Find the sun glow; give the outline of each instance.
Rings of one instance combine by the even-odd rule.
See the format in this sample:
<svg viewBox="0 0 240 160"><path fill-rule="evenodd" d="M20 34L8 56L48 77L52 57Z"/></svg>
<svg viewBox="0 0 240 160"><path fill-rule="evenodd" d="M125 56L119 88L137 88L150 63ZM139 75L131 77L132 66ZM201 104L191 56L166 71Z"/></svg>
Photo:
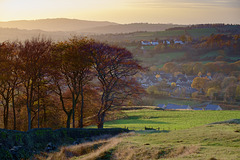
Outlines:
<svg viewBox="0 0 240 160"><path fill-rule="evenodd" d="M90 20L98 20L111 21L121 23L143 22L158 23L178 23L182 24L201 23L214 23L218 22L227 23L240 23L240 2L235 0L225 1L218 1L212 0L208 1L204 0L203 1L197 0L181 0L181 4L178 0L172 0L171 2L163 0L127 0L100 0L49 0L0 0L0 21L20 20L27 19L63 18L70 18Z"/></svg>

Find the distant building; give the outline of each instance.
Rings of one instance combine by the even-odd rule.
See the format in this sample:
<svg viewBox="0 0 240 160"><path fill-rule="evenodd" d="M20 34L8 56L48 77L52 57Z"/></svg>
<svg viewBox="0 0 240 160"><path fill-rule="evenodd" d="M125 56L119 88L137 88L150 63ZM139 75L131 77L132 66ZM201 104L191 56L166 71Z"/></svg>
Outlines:
<svg viewBox="0 0 240 160"><path fill-rule="evenodd" d="M166 105L164 104L158 104L157 107L164 109L166 108Z"/></svg>
<svg viewBox="0 0 240 160"><path fill-rule="evenodd" d="M179 40L175 40L174 43L175 44L182 44L180 45L184 44L184 42Z"/></svg>
<svg viewBox="0 0 240 160"><path fill-rule="evenodd" d="M210 105L210 104L206 106L205 109L206 110L222 110L222 108L218 105Z"/></svg>
<svg viewBox="0 0 240 160"><path fill-rule="evenodd" d="M201 108L193 108L193 110L204 110Z"/></svg>
<svg viewBox="0 0 240 160"><path fill-rule="evenodd" d="M180 105L172 104L168 104L165 109L166 110L191 110L192 108L188 105Z"/></svg>
<svg viewBox="0 0 240 160"><path fill-rule="evenodd" d="M141 44L146 46L151 45L151 42L147 41L141 41Z"/></svg>
<svg viewBox="0 0 240 160"><path fill-rule="evenodd" d="M153 41L150 43L154 46L158 45L160 43L157 41Z"/></svg>
<svg viewBox="0 0 240 160"><path fill-rule="evenodd" d="M163 43L164 44L170 45L172 43L168 40L164 40Z"/></svg>
<svg viewBox="0 0 240 160"><path fill-rule="evenodd" d="M152 46L150 45L155 46L159 44L159 42L157 41L141 41L141 44L144 46Z"/></svg>

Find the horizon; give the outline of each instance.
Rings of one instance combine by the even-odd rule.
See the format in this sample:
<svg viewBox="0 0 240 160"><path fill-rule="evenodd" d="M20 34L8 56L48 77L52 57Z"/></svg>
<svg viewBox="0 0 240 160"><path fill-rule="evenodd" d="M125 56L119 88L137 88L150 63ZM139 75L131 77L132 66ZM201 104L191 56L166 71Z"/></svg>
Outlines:
<svg viewBox="0 0 240 160"><path fill-rule="evenodd" d="M137 23L170 24L180 24L184 25L199 24L211 24L215 23L234 24L240 24L240 1L236 0L194 0L173 0L169 1L163 0L116 0L117 1L103 0L101 2L94 0L85 1L79 0L72 0L68 1L64 0L53 0L49 1L45 0L38 0L34 1L28 0L19 1L15 0L0 0L0 21L3 22L21 20L30 20L49 19L62 18L83 20L92 21L104 21L113 22L121 24Z"/></svg>
<svg viewBox="0 0 240 160"><path fill-rule="evenodd" d="M65 19L72 20L87 21L92 22L90 21L95 22L105 22L114 23L118 25L118 24L120 25L137 24L164 24L181 25L187 25L187 26L203 24L222 24L229 25L227 24L232 25L240 25L240 23L226 23L222 22L204 23L191 23L187 24L175 23L170 23L169 21L169 23L151 22L134 22L124 23L120 23L112 21L102 20L89 20L85 19L69 18L60 17L58 18L48 18L32 19L24 19L14 20L4 21L0 21L1 22L10 22L27 21L31 21L48 20Z"/></svg>

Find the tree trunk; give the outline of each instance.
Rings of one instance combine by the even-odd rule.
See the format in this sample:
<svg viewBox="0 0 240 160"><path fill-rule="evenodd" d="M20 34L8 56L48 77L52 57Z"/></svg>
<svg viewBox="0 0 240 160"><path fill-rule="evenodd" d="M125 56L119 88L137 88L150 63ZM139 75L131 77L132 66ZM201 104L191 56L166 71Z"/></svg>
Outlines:
<svg viewBox="0 0 240 160"><path fill-rule="evenodd" d="M105 112L104 112L99 115L98 116L98 120L97 125L98 129L99 129L103 128L105 115Z"/></svg>
<svg viewBox="0 0 240 160"><path fill-rule="evenodd" d="M31 125L31 110L28 106L27 108L28 114L28 130L31 130L32 126Z"/></svg>
<svg viewBox="0 0 240 160"><path fill-rule="evenodd" d="M43 105L44 114L43 119L44 127L48 126L46 125L47 119L46 111L46 107L47 106Z"/></svg>
<svg viewBox="0 0 240 160"><path fill-rule="evenodd" d="M72 114L73 124L73 128L75 128L75 106L76 106L74 93L72 93Z"/></svg>
<svg viewBox="0 0 240 160"><path fill-rule="evenodd" d="M83 112L84 104L84 100L83 89L81 86L81 99L82 103L81 101L80 115L81 117L80 118L79 127L82 128L83 128Z"/></svg>
<svg viewBox="0 0 240 160"><path fill-rule="evenodd" d="M40 124L39 120L40 122L39 117L39 112L40 106L40 102L39 98L40 100L39 91L39 83L38 86L38 129L40 125Z"/></svg>
<svg viewBox="0 0 240 160"><path fill-rule="evenodd" d="M9 107L7 103L6 104L4 107L4 114L3 118L4 122L4 129L8 129L8 116L9 108L7 107Z"/></svg>
<svg viewBox="0 0 240 160"><path fill-rule="evenodd" d="M16 118L15 105L15 101L14 103L15 99L14 92L14 87L12 90L12 105L13 109L14 123L13 130L16 130Z"/></svg>
<svg viewBox="0 0 240 160"><path fill-rule="evenodd" d="M67 114L67 126L65 127L70 128L70 124L72 112L72 110L70 110Z"/></svg>

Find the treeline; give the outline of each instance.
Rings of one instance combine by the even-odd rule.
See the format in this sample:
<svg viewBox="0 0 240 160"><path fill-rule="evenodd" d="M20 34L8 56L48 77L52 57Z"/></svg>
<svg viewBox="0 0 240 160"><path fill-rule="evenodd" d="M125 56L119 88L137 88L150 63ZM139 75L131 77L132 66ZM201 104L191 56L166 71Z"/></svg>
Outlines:
<svg viewBox="0 0 240 160"><path fill-rule="evenodd" d="M32 128L43 128L49 127L54 129L64 127L82 128L86 125L94 123L97 124L98 128L103 128L106 114L112 107L120 105L127 101L127 98L137 96L141 91L141 87L133 77L142 67L133 58L132 54L125 49L94 41L92 39L73 37L67 41L54 43L50 40L35 38L21 42L4 42L0 44L0 108L2 115L0 122L5 129L24 130L28 130Z"/></svg>
<svg viewBox="0 0 240 160"><path fill-rule="evenodd" d="M164 66L160 69L168 73L180 72L187 75L198 75L200 71L203 74L207 75L208 74L222 73L225 75L235 75L235 73L239 73L240 71L240 61L237 61L233 63L229 63L224 61L218 61L214 62L210 62L205 64L201 62L192 62L180 64L173 62L169 62L164 64Z"/></svg>
<svg viewBox="0 0 240 160"><path fill-rule="evenodd" d="M220 23L216 23L214 24L202 24L192 25L184 27L175 27L167 29L165 30L167 31L182 30L200 29L203 28L214 28L218 30L219 32L224 33L222 32L227 32L227 31L231 33L239 33L240 29L240 25L236 24L228 24Z"/></svg>

